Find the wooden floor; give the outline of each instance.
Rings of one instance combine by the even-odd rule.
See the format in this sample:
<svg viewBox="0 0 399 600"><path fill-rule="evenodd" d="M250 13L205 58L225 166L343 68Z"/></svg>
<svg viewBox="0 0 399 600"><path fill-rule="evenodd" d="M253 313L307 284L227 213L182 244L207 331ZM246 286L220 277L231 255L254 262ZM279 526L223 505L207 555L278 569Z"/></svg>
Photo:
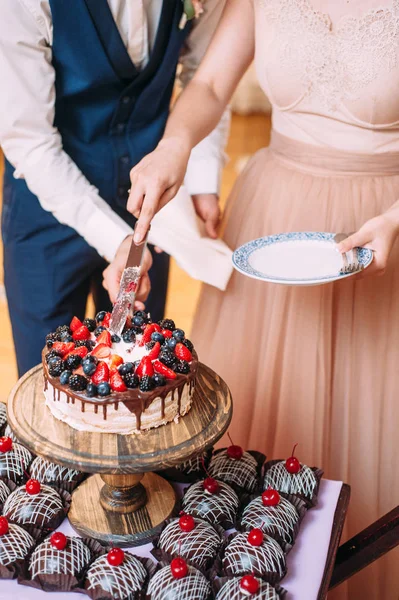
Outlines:
<svg viewBox="0 0 399 600"><path fill-rule="evenodd" d="M221 199L224 204L238 173L249 157L260 148L268 144L270 131L270 120L267 116L255 115L250 117L234 116L227 151L230 159L225 168L223 177ZM200 283L191 279L174 263L172 264L167 307L167 314L177 321L181 327L187 331L190 330L193 316L200 289ZM6 302L2 285L3 278L2 255L2 248L0 243L0 363L0 401L5 401L10 390L17 378L10 323L9 322ZM3 163L0 155L0 182L2 178Z"/></svg>

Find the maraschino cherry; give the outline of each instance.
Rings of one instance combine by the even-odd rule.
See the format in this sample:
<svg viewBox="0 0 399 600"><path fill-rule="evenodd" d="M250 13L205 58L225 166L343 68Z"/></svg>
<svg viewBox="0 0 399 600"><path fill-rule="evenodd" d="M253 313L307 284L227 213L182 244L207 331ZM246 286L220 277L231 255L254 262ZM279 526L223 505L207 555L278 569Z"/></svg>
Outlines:
<svg viewBox="0 0 399 600"><path fill-rule="evenodd" d="M125 554L123 550L119 548L113 548L108 552L107 556L107 560L110 565L115 567L119 566L124 562Z"/></svg>
<svg viewBox="0 0 399 600"><path fill-rule="evenodd" d="M248 593L252 595L257 593L259 589L259 581L252 575L246 575L241 579L240 583L240 587L243 591Z"/></svg>
<svg viewBox="0 0 399 600"><path fill-rule="evenodd" d="M41 490L41 486L39 482L35 479L31 479L29 480L28 480L25 486L26 492L31 495L35 495L39 494Z"/></svg>
<svg viewBox="0 0 399 600"><path fill-rule="evenodd" d="M203 482L203 486L206 491L211 494L215 494L218 492L219 488L219 484L216 479L215 479L211 477L207 477Z"/></svg>
<svg viewBox="0 0 399 600"><path fill-rule="evenodd" d="M50 538L50 543L52 547L60 551L65 549L67 545L67 537L61 532L57 531L52 534Z"/></svg>
<svg viewBox="0 0 399 600"><path fill-rule="evenodd" d="M9 527L7 518L2 516L1 518L0 516L0 536L6 535L9 531Z"/></svg>
<svg viewBox="0 0 399 600"><path fill-rule="evenodd" d="M249 544L253 546L258 547L262 545L264 539L264 535L261 529L257 528L253 528L249 533L247 539Z"/></svg>
<svg viewBox="0 0 399 600"><path fill-rule="evenodd" d="M172 576L176 579L181 579L187 576L188 572L188 568L187 564L184 559L180 557L176 557L171 561L170 565Z"/></svg>
<svg viewBox="0 0 399 600"><path fill-rule="evenodd" d="M195 523L194 519L191 515L187 514L182 514L179 519L179 525L180 529L184 532L191 532L195 527Z"/></svg>
<svg viewBox="0 0 399 600"><path fill-rule="evenodd" d="M292 456L288 458L285 462L285 467L287 471L291 474L298 474L301 469L301 465L299 461L294 455L295 450L298 444L295 444L292 452Z"/></svg>
<svg viewBox="0 0 399 600"><path fill-rule="evenodd" d="M262 494L262 502L264 506L276 506L280 501L280 495L277 490L271 488L266 489Z"/></svg>
<svg viewBox="0 0 399 600"><path fill-rule="evenodd" d="M10 437L0 437L0 452L2 453L6 453L12 450L13 445L12 441Z"/></svg>
<svg viewBox="0 0 399 600"><path fill-rule="evenodd" d="M227 454L231 459L236 460L240 460L242 457L244 453L243 449L239 446L234 444L230 435L231 434L227 434L231 444L227 449Z"/></svg>

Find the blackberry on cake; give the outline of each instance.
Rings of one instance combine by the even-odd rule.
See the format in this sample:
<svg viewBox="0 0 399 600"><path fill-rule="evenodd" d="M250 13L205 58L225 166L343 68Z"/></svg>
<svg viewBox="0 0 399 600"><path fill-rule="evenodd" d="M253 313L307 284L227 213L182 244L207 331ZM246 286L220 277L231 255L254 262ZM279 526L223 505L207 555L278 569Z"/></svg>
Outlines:
<svg viewBox="0 0 399 600"><path fill-rule="evenodd" d="M97 323L95 319L87 318L86 317L83 321L83 325L85 325L90 332L94 332L97 326Z"/></svg>
<svg viewBox="0 0 399 600"><path fill-rule="evenodd" d="M211 593L211 585L200 571L189 565L181 558L175 558L172 563L159 570L150 580L146 596L147 600L208 600Z"/></svg>
<svg viewBox="0 0 399 600"><path fill-rule="evenodd" d="M142 311L137 311L132 318L128 317L122 336L115 337L109 329L111 313L103 312L97 314L95 329L93 320L84 322L74 316L68 328L72 333L74 342L67 343L55 341L50 349L46 347L43 352L46 403L55 417L78 429L89 431L99 431L128 434L159 426L171 421L176 420L190 409L193 397L198 363L196 353L183 344L185 339L183 330L162 328L159 324L151 322L150 317ZM176 345L172 348L166 347L166 340L176 340ZM80 341L86 346L77 346ZM165 323L170 327L175 323ZM101 401L101 411L97 406Z"/></svg>
<svg viewBox="0 0 399 600"><path fill-rule="evenodd" d="M26 470L28 469L33 459L32 454L23 446L18 443L16 443L9 437L0 437L0 478L11 480L18 485L24 480Z"/></svg>
<svg viewBox="0 0 399 600"><path fill-rule="evenodd" d="M63 500L58 492L48 485L40 484L37 480L31 479L24 485L18 488L9 495L4 505L3 513L9 521L22 526L32 526L39 529L54 529L65 519L65 512Z"/></svg>
<svg viewBox="0 0 399 600"><path fill-rule="evenodd" d="M176 329L176 326L174 321L170 319L162 319L162 320L158 322L158 323L161 328L161 329L168 330L172 332Z"/></svg>

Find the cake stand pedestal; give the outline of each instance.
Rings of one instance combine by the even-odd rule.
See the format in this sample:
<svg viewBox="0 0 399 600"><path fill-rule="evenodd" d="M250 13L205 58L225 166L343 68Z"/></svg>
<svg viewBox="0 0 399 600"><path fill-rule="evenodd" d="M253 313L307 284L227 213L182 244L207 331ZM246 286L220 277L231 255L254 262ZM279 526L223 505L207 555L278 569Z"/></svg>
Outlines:
<svg viewBox="0 0 399 600"><path fill-rule="evenodd" d="M83 536L92 537L104 543L126 547L140 545L150 541L160 530L165 520L176 513L177 501L173 487L164 479L153 472L176 466L197 455L214 444L228 428L232 414L232 401L230 392L225 382L210 369L200 363L194 394L192 408L186 416L180 418L179 423L172 423L140 434L124 435L81 432L54 418L44 402L42 366L35 367L21 378L12 391L8 401L8 422L19 441L35 454L53 462L88 473L97 473L83 482L73 493L71 507L68 517L74 529Z"/></svg>

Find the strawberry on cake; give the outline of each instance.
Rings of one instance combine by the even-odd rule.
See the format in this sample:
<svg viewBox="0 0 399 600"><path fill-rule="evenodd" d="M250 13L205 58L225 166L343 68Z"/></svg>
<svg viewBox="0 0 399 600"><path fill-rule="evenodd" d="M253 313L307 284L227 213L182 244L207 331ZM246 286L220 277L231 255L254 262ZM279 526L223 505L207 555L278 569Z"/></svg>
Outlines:
<svg viewBox="0 0 399 600"><path fill-rule="evenodd" d="M61 326L53 333L47 335L42 357L44 373L44 392L47 405L54 416L78 430L126 434L136 433L165 424L187 413L191 406L198 364L197 356L192 344L170 318L154 324L146 312L138 311L128 318L121 337L113 334L109 331L110 313L101 310L94 318L81 321L75 316L69 325Z"/></svg>

